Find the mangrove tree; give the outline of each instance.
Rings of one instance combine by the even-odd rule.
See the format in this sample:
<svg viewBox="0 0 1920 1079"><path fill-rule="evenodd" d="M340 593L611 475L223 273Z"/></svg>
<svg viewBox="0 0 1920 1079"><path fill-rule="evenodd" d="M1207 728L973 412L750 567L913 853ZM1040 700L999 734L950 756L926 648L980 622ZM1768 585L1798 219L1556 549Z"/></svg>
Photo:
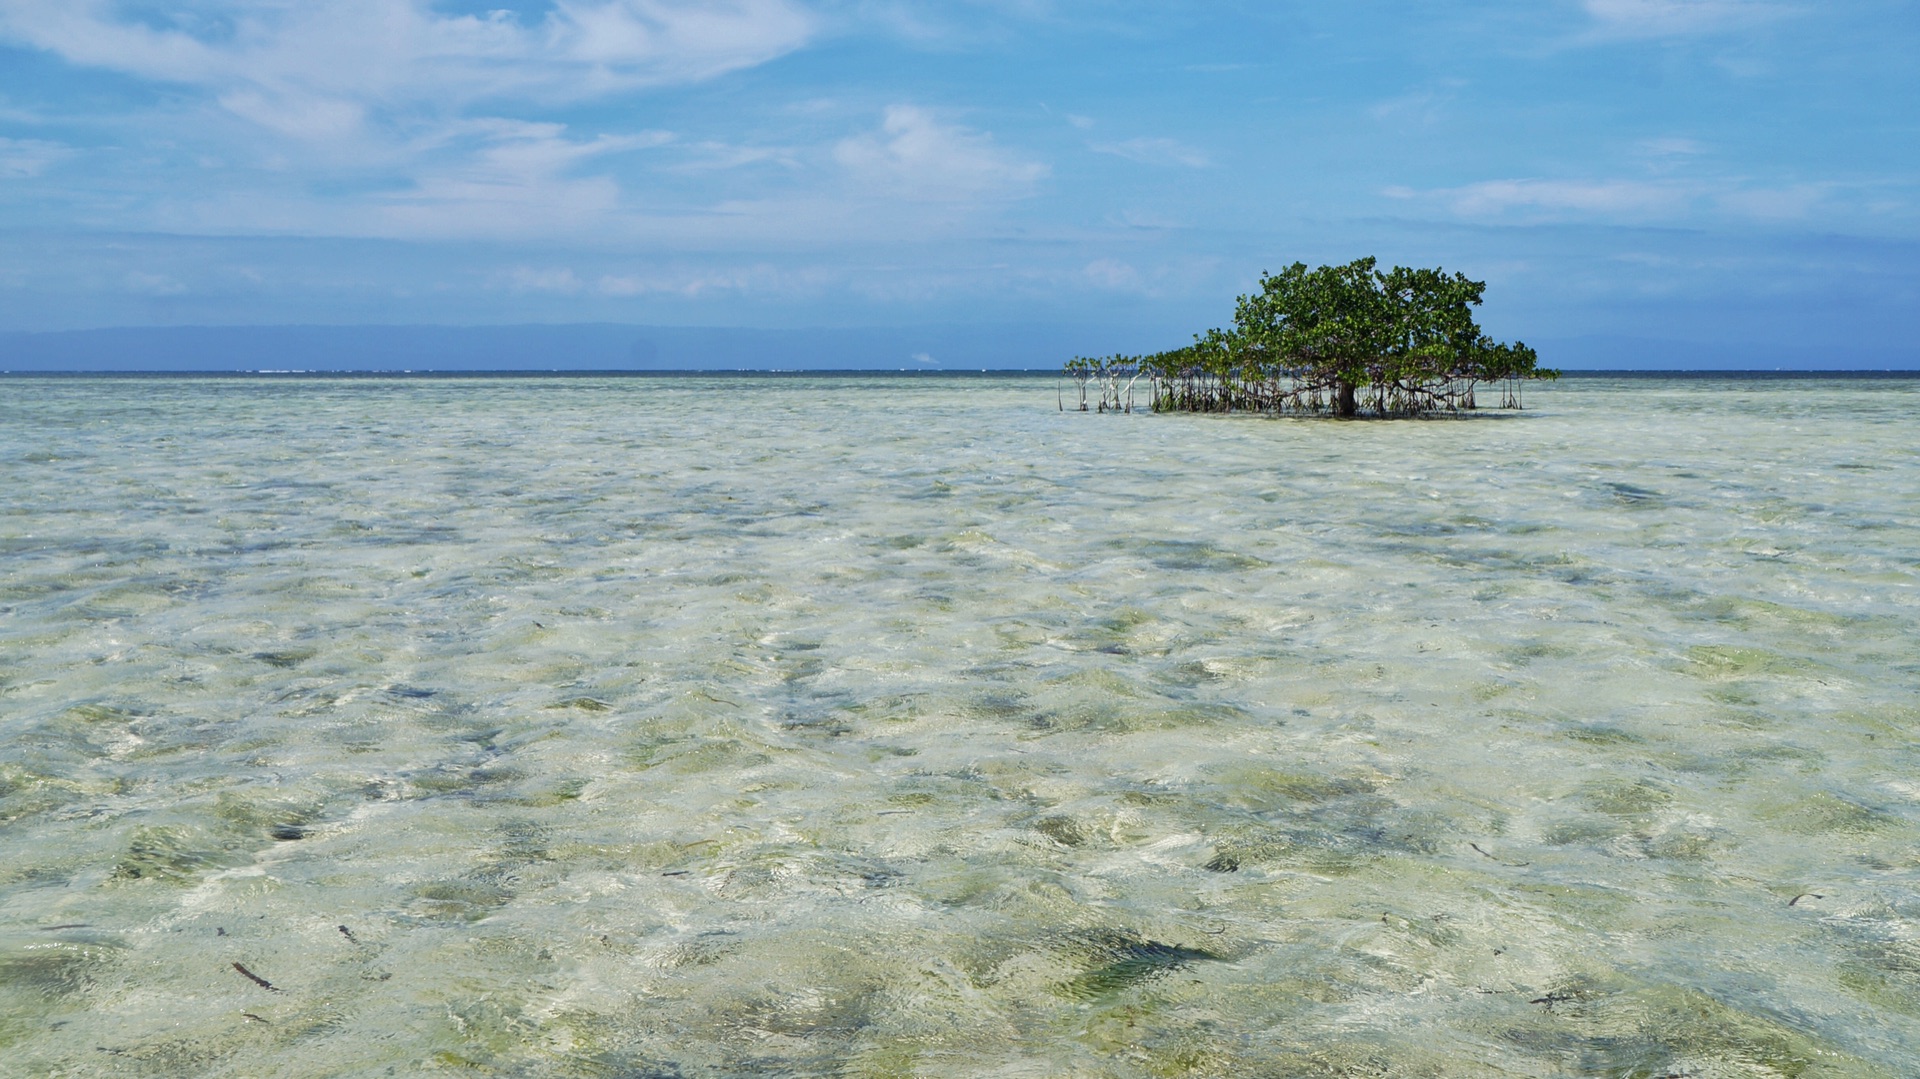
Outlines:
<svg viewBox="0 0 1920 1079"><path fill-rule="evenodd" d="M1065 369L1077 386L1080 410L1132 411L1134 384L1146 378L1153 411L1228 412L1317 412L1349 417L1410 415L1476 409L1483 387L1499 387L1499 407L1520 408L1520 386L1525 380L1557 377L1557 372L1537 366L1537 354L1523 343L1504 344L1488 337L1474 319L1473 309L1481 304L1486 284L1440 269L1378 268L1375 258L1363 258L1347 264L1309 269L1303 262L1261 277L1259 291L1238 298L1232 327L1199 334L1191 345L1159 354L1072 360Z"/></svg>

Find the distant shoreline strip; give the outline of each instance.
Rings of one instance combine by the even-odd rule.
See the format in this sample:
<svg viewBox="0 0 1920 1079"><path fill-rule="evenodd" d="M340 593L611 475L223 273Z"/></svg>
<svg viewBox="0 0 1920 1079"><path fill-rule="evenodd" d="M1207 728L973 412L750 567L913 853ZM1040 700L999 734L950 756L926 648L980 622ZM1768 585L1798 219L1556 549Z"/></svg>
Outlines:
<svg viewBox="0 0 1920 1079"><path fill-rule="evenodd" d="M723 378L871 378L954 379L1008 378L1057 379L1060 372L1051 368L957 370L947 369L769 369L704 369L670 370L572 369L477 370L365 369L313 370L183 370L177 371L101 370L48 371L44 370L0 371L0 379L336 379L371 378L402 380L462 379ZM1920 379L1920 369L1850 370L1798 369L1737 370L1733 369L1562 369L1567 379L1652 379L1764 381L1771 380L1831 380Z"/></svg>

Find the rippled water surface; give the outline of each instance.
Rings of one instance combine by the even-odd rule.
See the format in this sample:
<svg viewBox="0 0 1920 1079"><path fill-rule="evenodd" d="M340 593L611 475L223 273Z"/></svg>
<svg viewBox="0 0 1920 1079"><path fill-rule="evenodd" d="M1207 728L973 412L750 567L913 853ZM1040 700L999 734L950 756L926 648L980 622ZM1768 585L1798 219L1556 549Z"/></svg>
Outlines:
<svg viewBox="0 0 1920 1079"><path fill-rule="evenodd" d="M94 1076L649 1076L1894 1077L1920 1057L1920 381L1571 381L1529 392L1527 412L1456 421L1372 422L1060 414L1046 379L743 378L0 380L0 1074Z"/></svg>

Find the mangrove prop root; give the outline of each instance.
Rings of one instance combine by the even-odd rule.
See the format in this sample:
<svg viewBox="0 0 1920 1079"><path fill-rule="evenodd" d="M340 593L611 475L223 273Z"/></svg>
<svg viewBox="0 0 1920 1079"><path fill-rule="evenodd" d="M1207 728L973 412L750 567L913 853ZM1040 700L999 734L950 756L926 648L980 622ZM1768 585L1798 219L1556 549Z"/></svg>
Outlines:
<svg viewBox="0 0 1920 1079"><path fill-rule="evenodd" d="M1102 360L1079 360L1080 368L1068 368L1075 381L1078 412L1129 413L1136 411L1137 394L1144 391L1150 412L1312 414L1388 417L1471 412L1481 410L1479 391L1488 381L1464 375L1431 380L1399 379L1354 387L1350 394L1335 380L1317 379L1307 372L1270 371L1229 373L1166 366L1159 357L1114 357ZM1501 409L1521 409L1518 378L1497 381ZM1056 408L1066 411L1063 386ZM1136 389L1145 378L1145 391Z"/></svg>

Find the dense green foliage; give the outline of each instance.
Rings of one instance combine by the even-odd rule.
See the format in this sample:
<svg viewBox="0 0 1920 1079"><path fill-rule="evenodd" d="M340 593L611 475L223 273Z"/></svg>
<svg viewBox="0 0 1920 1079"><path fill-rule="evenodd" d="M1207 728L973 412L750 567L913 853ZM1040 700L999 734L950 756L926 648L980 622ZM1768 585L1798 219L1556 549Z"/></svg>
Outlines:
<svg viewBox="0 0 1920 1079"><path fill-rule="evenodd" d="M1474 320L1472 308L1481 304L1486 284L1440 270L1397 267L1382 272L1371 257L1347 264L1311 269L1299 262L1276 274L1262 274L1260 291L1239 297L1231 330L1212 329L1184 348L1148 356L1073 360L1065 368L1080 384L1082 409L1089 382L1100 386L1100 408L1131 408L1131 387L1141 376L1150 380L1155 411L1325 411L1340 415L1402 415L1476 408L1475 389L1484 384L1501 384L1503 407L1519 407L1518 385L1521 380L1557 377L1557 372L1537 367L1537 354L1522 343L1505 344L1490 339Z"/></svg>

